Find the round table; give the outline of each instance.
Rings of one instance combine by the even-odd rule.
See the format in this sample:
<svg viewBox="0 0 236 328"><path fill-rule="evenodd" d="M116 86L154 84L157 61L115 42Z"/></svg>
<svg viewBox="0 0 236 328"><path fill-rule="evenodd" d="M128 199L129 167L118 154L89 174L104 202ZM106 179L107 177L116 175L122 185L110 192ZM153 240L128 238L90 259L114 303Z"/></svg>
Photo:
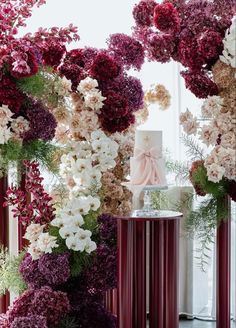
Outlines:
<svg viewBox="0 0 236 328"><path fill-rule="evenodd" d="M155 215L151 216L139 215L140 211L135 211L124 217L118 217L118 272L118 328L147 328L147 317L146 296L147 288L149 288L149 328L177 328L179 325L178 300L178 282L179 260L179 225L182 214L178 212L168 211L156 211ZM147 246L148 248L150 267L148 280L146 274ZM149 226L150 237L147 241L147 225Z"/></svg>

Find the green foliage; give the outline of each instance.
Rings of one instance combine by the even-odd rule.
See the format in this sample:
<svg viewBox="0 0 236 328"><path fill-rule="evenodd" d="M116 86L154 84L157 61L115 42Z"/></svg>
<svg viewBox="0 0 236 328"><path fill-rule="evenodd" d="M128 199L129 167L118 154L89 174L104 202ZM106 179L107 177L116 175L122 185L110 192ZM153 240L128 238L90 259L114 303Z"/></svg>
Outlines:
<svg viewBox="0 0 236 328"><path fill-rule="evenodd" d="M78 323L75 318L66 317L57 324L55 325L50 325L49 328L78 328Z"/></svg>
<svg viewBox="0 0 236 328"><path fill-rule="evenodd" d="M9 165L14 162L20 169L23 160L36 160L41 165L51 172L53 173L57 173L58 169L57 165L54 159L56 154L59 150L59 148L52 144L38 139L30 142L21 144L21 143L13 141L9 141L9 142L0 146L0 171L6 174Z"/></svg>
<svg viewBox="0 0 236 328"><path fill-rule="evenodd" d="M42 97L47 91L47 80L44 73L40 70L38 73L32 76L18 79L16 81L18 87L24 92L30 95L37 97Z"/></svg>
<svg viewBox="0 0 236 328"><path fill-rule="evenodd" d="M91 211L86 215L84 217L84 222L83 229L91 231L93 236L92 237L93 240L96 241L95 239L97 235L98 226L97 219L98 215L99 215L98 211Z"/></svg>
<svg viewBox="0 0 236 328"><path fill-rule="evenodd" d="M74 277L78 276L86 267L88 267L91 262L91 255L86 253L87 252L78 252L75 251L71 252L70 262L70 266L71 276Z"/></svg>
<svg viewBox="0 0 236 328"><path fill-rule="evenodd" d="M9 254L7 250L2 247L1 249L0 247L0 278L1 276L0 283L0 295L1 295L5 294L7 290L14 293L19 294L23 292L23 291L27 289L27 287L21 276L19 272L19 266L25 254L25 253L22 252L19 256L13 256Z"/></svg>
<svg viewBox="0 0 236 328"><path fill-rule="evenodd" d="M172 161L171 159L167 159L166 162L166 167L167 173L175 173L177 179L181 181L188 181L189 177L189 166L178 161Z"/></svg>
<svg viewBox="0 0 236 328"><path fill-rule="evenodd" d="M49 68L41 68L38 73L32 76L23 78L16 80L16 83L19 88L20 89L27 94L36 98L39 99L43 100L45 104L53 107L57 107L58 103L62 100L55 91L55 83L58 79L58 76L54 74L52 70Z"/></svg>
<svg viewBox="0 0 236 328"><path fill-rule="evenodd" d="M195 172L194 172L192 177L195 183L200 186L200 188L206 192L207 194L211 194L212 196L217 198L220 197L224 196L226 194L225 185L225 181L223 180L218 183L214 183L214 182L208 180L206 167L202 166L199 166Z"/></svg>
<svg viewBox="0 0 236 328"><path fill-rule="evenodd" d="M68 251L68 249L65 243L65 240L60 236L59 231L59 227L49 226L49 230L48 231L50 235L56 237L57 239L57 241L58 247L57 247L53 249L53 253L63 253L67 251Z"/></svg>
<svg viewBox="0 0 236 328"><path fill-rule="evenodd" d="M184 134L185 135L182 135L181 139L183 143L187 149L187 153L186 154L187 156L191 161L202 160L204 159L204 151L200 146L195 139Z"/></svg>

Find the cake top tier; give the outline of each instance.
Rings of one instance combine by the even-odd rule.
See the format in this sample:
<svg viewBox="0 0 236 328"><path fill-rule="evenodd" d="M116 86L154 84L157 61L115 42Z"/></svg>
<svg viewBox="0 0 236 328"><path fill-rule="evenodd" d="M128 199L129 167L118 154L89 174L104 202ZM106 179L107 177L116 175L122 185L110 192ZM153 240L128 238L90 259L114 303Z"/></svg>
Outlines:
<svg viewBox="0 0 236 328"><path fill-rule="evenodd" d="M145 150L147 150L154 147L158 148L161 152L162 148L162 131L144 130L136 130L135 137L135 147L138 148Z"/></svg>

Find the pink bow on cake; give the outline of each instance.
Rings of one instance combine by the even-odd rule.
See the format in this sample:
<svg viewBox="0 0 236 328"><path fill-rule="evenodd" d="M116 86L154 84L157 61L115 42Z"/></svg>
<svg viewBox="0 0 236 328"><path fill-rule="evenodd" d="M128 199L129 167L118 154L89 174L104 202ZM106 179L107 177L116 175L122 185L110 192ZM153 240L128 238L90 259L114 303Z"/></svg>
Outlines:
<svg viewBox="0 0 236 328"><path fill-rule="evenodd" d="M161 153L158 148L154 147L148 150L144 150L137 148L134 149L134 162L135 168L132 175L131 179L131 183L135 185L156 185L165 184L164 167L163 160L161 157Z"/></svg>

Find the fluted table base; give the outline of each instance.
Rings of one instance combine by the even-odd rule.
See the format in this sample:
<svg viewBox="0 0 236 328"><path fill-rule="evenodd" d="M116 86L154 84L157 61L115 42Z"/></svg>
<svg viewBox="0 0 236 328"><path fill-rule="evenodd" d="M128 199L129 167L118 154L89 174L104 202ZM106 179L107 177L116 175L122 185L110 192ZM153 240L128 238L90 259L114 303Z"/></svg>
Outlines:
<svg viewBox="0 0 236 328"><path fill-rule="evenodd" d="M176 328L179 326L178 319L178 278L179 256L179 220L182 214L172 217L138 218L124 218L118 219L118 241L119 263L118 300L118 328L146 328L147 323L146 306L146 288L149 288L149 296L150 317L149 324L150 328ZM147 286L146 281L146 226L148 221L150 221L150 273L149 286Z"/></svg>

